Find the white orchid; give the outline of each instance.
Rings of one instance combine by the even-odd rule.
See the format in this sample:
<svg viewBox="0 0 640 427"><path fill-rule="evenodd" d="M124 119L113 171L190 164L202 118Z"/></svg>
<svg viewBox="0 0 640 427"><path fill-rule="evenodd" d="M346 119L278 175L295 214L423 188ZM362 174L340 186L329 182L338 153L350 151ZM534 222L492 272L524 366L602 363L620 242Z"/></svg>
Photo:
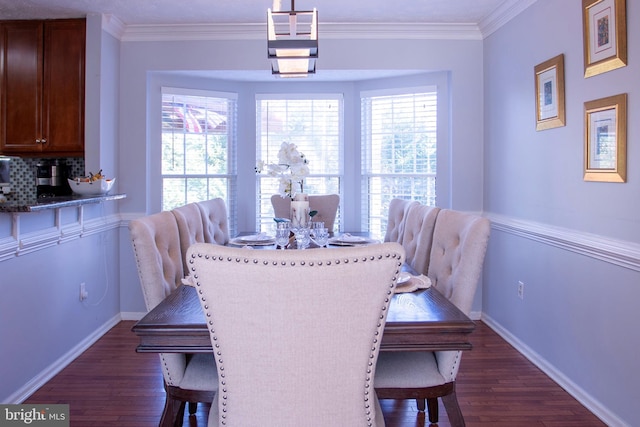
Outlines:
<svg viewBox="0 0 640 427"><path fill-rule="evenodd" d="M308 165L308 161L304 154L299 152L296 145L292 143L283 142L278 153L278 163L273 163L267 164L261 160L257 163L255 169L257 173L261 173L266 170L266 172L269 176L279 178L279 192L282 197L288 196L292 198L299 192L303 192L304 184L304 180L310 173Z"/></svg>

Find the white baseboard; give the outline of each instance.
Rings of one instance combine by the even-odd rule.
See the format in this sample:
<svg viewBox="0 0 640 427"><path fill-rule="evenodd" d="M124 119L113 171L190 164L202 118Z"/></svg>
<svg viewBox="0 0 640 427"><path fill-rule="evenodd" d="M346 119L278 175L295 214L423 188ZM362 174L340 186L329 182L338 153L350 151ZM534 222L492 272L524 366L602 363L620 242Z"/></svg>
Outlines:
<svg viewBox="0 0 640 427"><path fill-rule="evenodd" d="M489 316L482 314L482 321L486 324L532 363L541 370L596 416L604 422L608 427L631 427L620 419L597 400L572 381L537 353L524 343L514 336L506 329Z"/></svg>
<svg viewBox="0 0 640 427"><path fill-rule="evenodd" d="M66 367L85 351L121 320L120 314L117 314L102 325L86 338L33 378L9 397L6 403L15 404L21 403Z"/></svg>
<svg viewBox="0 0 640 427"><path fill-rule="evenodd" d="M120 315L122 320L131 321L131 320L136 321L140 320L145 315L148 313L144 312L121 312Z"/></svg>

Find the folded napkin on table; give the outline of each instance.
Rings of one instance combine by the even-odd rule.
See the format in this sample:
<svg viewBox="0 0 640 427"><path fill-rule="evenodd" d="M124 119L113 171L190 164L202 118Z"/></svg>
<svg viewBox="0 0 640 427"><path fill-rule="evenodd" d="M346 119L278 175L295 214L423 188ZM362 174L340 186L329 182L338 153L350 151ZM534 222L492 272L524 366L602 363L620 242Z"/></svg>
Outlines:
<svg viewBox="0 0 640 427"><path fill-rule="evenodd" d="M181 281L183 285L195 287L195 283L192 276L190 275L187 276L180 280Z"/></svg>
<svg viewBox="0 0 640 427"><path fill-rule="evenodd" d="M411 292L422 289L426 289L431 286L431 282L430 278L425 275L421 275L417 276L410 275L409 279L401 283L397 284L395 289L395 293L402 293Z"/></svg>

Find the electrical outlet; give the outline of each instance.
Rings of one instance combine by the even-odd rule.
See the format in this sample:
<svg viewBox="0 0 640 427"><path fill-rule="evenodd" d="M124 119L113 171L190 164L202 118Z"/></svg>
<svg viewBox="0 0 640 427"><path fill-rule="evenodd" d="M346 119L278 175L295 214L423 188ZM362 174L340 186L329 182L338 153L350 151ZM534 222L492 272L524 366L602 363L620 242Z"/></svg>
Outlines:
<svg viewBox="0 0 640 427"><path fill-rule="evenodd" d="M522 301L524 298L524 288L525 284L521 281L518 281L518 288L517 293L518 291L518 296Z"/></svg>
<svg viewBox="0 0 640 427"><path fill-rule="evenodd" d="M80 284L80 293L79 298L81 302L88 298L88 293L86 290L85 284L84 282Z"/></svg>

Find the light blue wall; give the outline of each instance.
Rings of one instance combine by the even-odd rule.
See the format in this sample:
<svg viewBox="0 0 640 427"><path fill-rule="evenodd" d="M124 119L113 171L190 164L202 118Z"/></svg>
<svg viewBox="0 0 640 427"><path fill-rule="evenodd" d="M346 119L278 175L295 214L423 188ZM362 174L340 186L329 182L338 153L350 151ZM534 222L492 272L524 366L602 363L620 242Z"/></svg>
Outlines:
<svg viewBox="0 0 640 427"><path fill-rule="evenodd" d="M120 319L120 223L117 200L106 203L32 213L16 214L0 213L0 328L0 403L14 403L21 401L90 345ZM111 64L117 63L119 42L102 31L102 17L91 17L87 20L86 129L85 133L87 169L96 171L102 166L112 177L118 174L115 155L118 145L115 140L117 125L116 119L117 71ZM79 298L80 283L85 283L89 296L82 303Z"/></svg>
<svg viewBox="0 0 640 427"><path fill-rule="evenodd" d="M518 348L610 425L640 425L637 397L640 386L640 335L638 331L637 302L640 298L640 150L637 143L640 132L640 88L638 84L640 49L640 8L637 2L627 2L628 53L630 66L584 79L582 27L580 2L539 1L484 40L484 124L484 208L494 225L484 270L483 317ZM628 92L628 183L583 182L584 124L584 102ZM537 132L535 126L534 66L560 54L565 54L566 126ZM517 297L517 281L525 282L524 300Z"/></svg>

